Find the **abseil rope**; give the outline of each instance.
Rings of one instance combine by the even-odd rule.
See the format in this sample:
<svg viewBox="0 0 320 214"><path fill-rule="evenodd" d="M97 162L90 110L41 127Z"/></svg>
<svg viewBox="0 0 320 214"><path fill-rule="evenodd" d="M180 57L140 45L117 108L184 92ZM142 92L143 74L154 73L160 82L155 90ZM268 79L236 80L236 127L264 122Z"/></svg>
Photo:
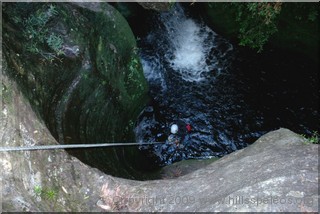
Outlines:
<svg viewBox="0 0 320 214"><path fill-rule="evenodd" d="M39 150L46 150L63 149L67 149L86 148L105 147L124 146L143 145L152 145L162 143L164 142L143 143L138 143L134 142L136 143L111 143L91 144L79 144L51 145L40 145L32 146L12 147L0 147L0 152L16 151L20 151Z"/></svg>

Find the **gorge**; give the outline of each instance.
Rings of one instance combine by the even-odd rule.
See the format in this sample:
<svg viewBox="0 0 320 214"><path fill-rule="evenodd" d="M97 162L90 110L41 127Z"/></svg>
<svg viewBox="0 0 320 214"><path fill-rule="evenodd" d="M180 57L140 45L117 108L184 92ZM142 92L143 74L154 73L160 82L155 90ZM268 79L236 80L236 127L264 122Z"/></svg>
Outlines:
<svg viewBox="0 0 320 214"><path fill-rule="evenodd" d="M307 144L303 137L280 127L285 127L297 133L310 136L318 128L318 82L317 63L305 56L269 47L260 55L242 48L219 35L185 5L176 4L170 11L135 13L136 23L129 17L125 19L113 6L121 12L119 6L106 3L16 3L23 6L6 3L2 5L3 18L2 81L1 146L9 146L112 142L144 142L165 141L171 123L178 123L181 128L187 123L192 123L192 133L184 142L184 149L180 151L165 145L81 150L2 153L0 161L3 170L0 182L2 209L6 211L229 211L246 211L318 211L318 160L317 155L318 145ZM211 157L223 157L217 161L183 176L180 168L173 164L175 180L159 174L158 168L185 159L194 159L200 162ZM256 194L255 199L275 196L298 201L290 204L240 204L236 206L232 203L221 204L221 199ZM56 54L48 41L37 43L42 49L26 50L25 33L30 38L42 36L41 31L62 39L63 45L56 48L63 54ZM21 12L21 19L28 15L32 24L28 25L12 15ZM141 29L134 28L145 15L149 15L151 22L146 21ZM43 14L44 25L33 23L31 18ZM19 26L38 28L35 32L24 31Z"/></svg>

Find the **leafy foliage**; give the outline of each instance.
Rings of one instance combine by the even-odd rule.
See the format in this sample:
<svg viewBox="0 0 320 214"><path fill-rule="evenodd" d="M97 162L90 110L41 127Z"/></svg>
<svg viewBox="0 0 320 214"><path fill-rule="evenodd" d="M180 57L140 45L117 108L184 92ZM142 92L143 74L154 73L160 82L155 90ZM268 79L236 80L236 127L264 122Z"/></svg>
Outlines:
<svg viewBox="0 0 320 214"><path fill-rule="evenodd" d="M313 10L309 12L311 13L308 14L308 20L312 21L312 22L316 20L318 16L318 11L317 10Z"/></svg>
<svg viewBox="0 0 320 214"><path fill-rule="evenodd" d="M247 46L255 49L259 52L261 52L265 43L267 42L270 36L277 32L276 18L280 14L281 8L281 2L268 3L255 2L251 3L232 3L237 9L237 15L236 19L240 27L238 36L240 40L240 45Z"/></svg>
<svg viewBox="0 0 320 214"><path fill-rule="evenodd" d="M246 46L261 52L268 41L272 40L272 43L278 46L302 52L312 58L318 53L318 48L316 46L318 39L319 8L318 4L306 2L305 3L299 2L254 2L232 3L228 2L224 3L208 3L206 8L208 14L212 21L216 30L222 32L226 36L233 39L238 36L240 45Z"/></svg>
<svg viewBox="0 0 320 214"><path fill-rule="evenodd" d="M36 196L41 196L42 192L43 191L41 186L37 185L34 187L34 192Z"/></svg>
<svg viewBox="0 0 320 214"><path fill-rule="evenodd" d="M301 136L304 137L306 139L304 143L307 144L318 144L320 143L319 139L319 135L317 131L313 132L312 136L308 137L307 137L304 135Z"/></svg>
<svg viewBox="0 0 320 214"><path fill-rule="evenodd" d="M63 50L62 52L61 50L63 44L63 41L61 37L62 36L58 36L53 33L52 32L48 38L47 36L46 42L51 49L54 50L57 55L59 55L63 54Z"/></svg>
<svg viewBox="0 0 320 214"><path fill-rule="evenodd" d="M52 32L50 34L50 22L59 14L57 8L52 4L43 4L39 6L39 4L34 4L33 8L23 9L24 4L17 4L19 3L7 6L9 17L13 22L15 24L22 28L22 35L24 40L26 40L25 50L30 53L34 54L38 54L47 60L51 61L64 53L62 50L63 44L63 40L60 35L58 35ZM49 51L44 51L47 49Z"/></svg>
<svg viewBox="0 0 320 214"><path fill-rule="evenodd" d="M43 189L41 186L37 185L35 187L34 185L34 190L33 190L34 192L37 197L43 197L47 200L54 200L57 196L57 191L53 189Z"/></svg>
<svg viewBox="0 0 320 214"><path fill-rule="evenodd" d="M56 191L52 189L47 189L49 190L44 191L45 198L48 200L54 200L56 198L57 194L57 192Z"/></svg>

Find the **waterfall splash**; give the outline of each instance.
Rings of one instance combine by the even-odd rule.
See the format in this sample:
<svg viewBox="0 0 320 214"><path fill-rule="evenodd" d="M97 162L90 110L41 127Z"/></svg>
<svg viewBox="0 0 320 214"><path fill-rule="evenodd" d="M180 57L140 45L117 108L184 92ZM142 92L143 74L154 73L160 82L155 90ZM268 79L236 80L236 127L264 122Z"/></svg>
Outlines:
<svg viewBox="0 0 320 214"><path fill-rule="evenodd" d="M168 63L171 68L182 77L183 80L191 82L197 82L205 80L209 75L212 76L209 72L214 73L214 76L218 76L223 69L225 62L223 58L230 52L233 50L233 46L229 43L223 40L212 30L202 22L198 22L186 16L181 6L177 5L174 10L160 14L159 21L162 25L159 29L148 35L146 43L156 42L159 45L155 45L158 53L161 49L166 50L163 56L155 55L151 65L143 60L144 69L147 79L159 79L162 72L155 74L153 70L160 70L161 63ZM165 86L163 81L161 86Z"/></svg>
<svg viewBox="0 0 320 214"><path fill-rule="evenodd" d="M150 84L150 93L153 98L152 102L140 115L135 131L138 141L150 142L157 141L166 141L168 136L171 124L175 123L179 125L179 134L182 140L183 149L178 149L173 145L166 144L150 147L141 145L140 149L152 153L159 165L166 165L178 160L192 158L206 158L212 156L220 156L246 146L245 141L232 141L234 129L226 124L228 120L241 125L241 116L233 112L238 112L240 108L247 108L237 104L240 98L234 88L234 83L229 71L230 63L233 53L233 46L203 23L188 17L180 5L176 5L170 12L164 12L157 17L154 24L154 28L146 37L141 39L139 45L141 49L140 54L145 76ZM187 134L185 127L187 123L191 124L193 129L192 133Z"/></svg>
<svg viewBox="0 0 320 214"><path fill-rule="evenodd" d="M223 53L213 54L214 51L220 49L216 46L220 43L216 40L217 34L204 24L187 17L181 7L177 6L176 9L171 12L162 14L160 18L165 27L165 32L167 36L169 44L172 48L165 56L166 60L170 63L172 68L181 75L184 80L189 81L200 81L205 79L204 73L213 72L215 71L219 73L223 66L219 65L219 60L216 58ZM223 44L227 46L227 50L222 50L225 54L233 49L231 44L226 42Z"/></svg>
<svg viewBox="0 0 320 214"><path fill-rule="evenodd" d="M139 117L135 129L136 139L141 142L167 142L152 146L140 146L140 149L150 155L157 164L161 166L184 159L196 159L212 157L220 157L253 143L257 138L271 130L283 127L289 128L297 133L302 133L310 136L315 130L319 130L318 93L318 67L316 63L302 55L275 48L266 48L263 53L257 54L242 48L233 49L232 45L212 30L202 21L190 17L179 4L175 4L175 8L170 11L155 15L147 34L139 41L141 59L145 76L148 81L152 100ZM171 124L176 124L180 127L178 134L181 139L182 148L167 141ZM191 124L193 130L188 134L185 124Z"/></svg>

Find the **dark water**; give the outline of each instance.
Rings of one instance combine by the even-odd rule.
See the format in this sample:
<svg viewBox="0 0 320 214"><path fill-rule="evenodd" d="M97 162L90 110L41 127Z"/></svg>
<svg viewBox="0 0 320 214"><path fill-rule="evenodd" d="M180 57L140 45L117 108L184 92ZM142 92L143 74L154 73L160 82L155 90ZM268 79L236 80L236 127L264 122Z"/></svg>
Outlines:
<svg viewBox="0 0 320 214"><path fill-rule="evenodd" d="M158 142L166 141L170 131L170 126L174 123L178 124L180 129L178 133L182 140L183 149L167 143L154 146L141 146L139 149L149 154L156 164L163 166L183 159L198 158L219 157L245 147L253 142L264 133L283 127L302 134L310 134L315 130L319 130L318 117L318 80L317 65L299 55L267 47L263 54L259 54L237 47L218 35L201 21L188 17L183 8L178 5L173 11L154 15L142 37L139 42L140 54L145 74L150 86L150 95L153 99L141 114L139 118L135 129L137 141ZM192 125L192 133L187 133L185 127L188 122Z"/></svg>

